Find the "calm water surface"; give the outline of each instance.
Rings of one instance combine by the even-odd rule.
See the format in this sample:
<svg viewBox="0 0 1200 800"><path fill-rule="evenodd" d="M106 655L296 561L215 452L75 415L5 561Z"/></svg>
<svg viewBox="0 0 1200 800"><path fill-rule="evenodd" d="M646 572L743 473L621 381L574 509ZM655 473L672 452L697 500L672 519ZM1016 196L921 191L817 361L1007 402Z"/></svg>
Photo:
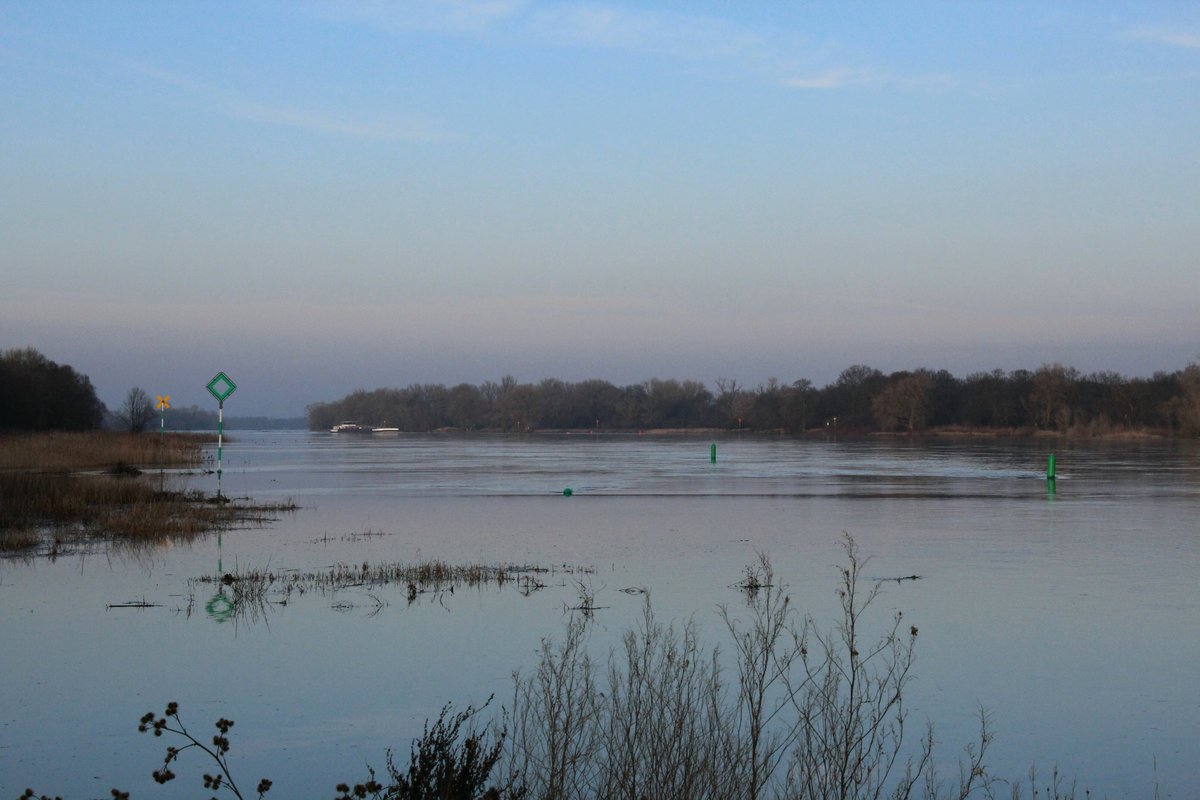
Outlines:
<svg viewBox="0 0 1200 800"><path fill-rule="evenodd" d="M1052 495L1043 479L1048 443L1036 441L904 442L719 438L717 464L709 463L709 441L691 438L418 436L364 437L272 432L240 434L225 450L224 491L260 501L294 499L302 509L271 525L142 553L88 552L50 560L0 562L0 790L15 798L26 786L70 797L104 797L115 784L141 797L195 797L206 763L186 760L174 785L159 788L150 778L166 742L135 733L137 717L177 699L192 730L203 732L221 715L235 719L231 761L244 784L272 777L279 797L329 796L335 782L365 778L367 764L382 768L387 747L406 755L409 740L446 700L461 704L508 697L513 670L531 667L542 637L557 635L578 595L577 576L560 571L531 596L493 586L407 602L400 587L308 594L253 617L222 622L205 612L214 592L189 597L188 579L235 568L320 569L334 564L429 559L594 567L583 579L601 607L593 624L594 646L603 651L639 616L643 598L621 589L647 589L660 619L695 619L711 643L722 643L716 608L743 602L733 585L758 552L768 553L799 607L832 626L842 531L854 534L876 579L920 575L922 580L888 583L877 610L878 630L896 609L921 628L911 705L915 717L934 719L943 758L950 762L973 733L978 706L989 708L997 738L989 762L999 774L1020 778L1034 762L1045 772L1055 765L1105 797L1148 797L1157 777L1163 798L1200 795L1200 449L1193 443L1056 444L1060 479ZM215 475L173 477L212 492ZM153 609L109 608L144 599Z"/></svg>

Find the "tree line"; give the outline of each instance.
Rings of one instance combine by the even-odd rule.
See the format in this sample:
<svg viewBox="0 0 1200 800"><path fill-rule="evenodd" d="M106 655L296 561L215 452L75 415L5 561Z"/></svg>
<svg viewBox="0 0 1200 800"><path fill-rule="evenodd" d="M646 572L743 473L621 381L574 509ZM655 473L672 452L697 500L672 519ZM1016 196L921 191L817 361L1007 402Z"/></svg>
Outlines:
<svg viewBox="0 0 1200 800"><path fill-rule="evenodd" d="M88 377L75 371L71 366L57 364L31 347L0 351L0 430L89 430L101 426L107 409L98 398Z"/></svg>
<svg viewBox="0 0 1200 800"><path fill-rule="evenodd" d="M1057 363L1030 370L978 372L959 378L944 370L918 369L887 374L866 365L849 366L834 381L820 389L804 378L787 384L773 379L751 389L729 379L717 379L713 389L695 380L656 379L624 386L594 379L573 383L551 378L535 383L520 383L511 376L477 385L412 384L406 387L355 391L339 400L312 404L306 409L310 430L325 430L342 421L420 432L444 429L522 432L563 429L631 430L713 428L802 434L815 429L852 433L880 431L916 432L946 427L1051 431L1089 434L1149 430L1191 437L1200 435L1200 365L1193 364L1174 372L1158 372L1148 378L1126 378L1114 372L1084 373Z"/></svg>
<svg viewBox="0 0 1200 800"><path fill-rule="evenodd" d="M102 428L124 430L136 433L159 427L160 415L148 393L139 387L131 387L116 409L110 409L98 398L89 378L67 365L58 364L31 347L0 351L0 431L92 430ZM193 406L168 408L163 416L166 431L216 430L217 412ZM302 428L304 418L283 419L241 416L225 418L225 427L230 430Z"/></svg>
<svg viewBox="0 0 1200 800"><path fill-rule="evenodd" d="M309 405L306 419L311 430L326 430L342 420L417 432L445 429L525 432L552 429L635 430L713 428L802 434L815 428L849 433L879 431L915 432L944 427L1054 431L1088 434L1148 430L1190 437L1200 436L1200 365L1194 363L1176 372L1158 372L1148 378L1126 378L1114 372L1082 373L1075 368L1051 363L1032 370L978 372L961 379L944 370L918 369L887 374L866 365L849 366L834 381L820 389L804 378L787 384L773 379L751 389L729 379L717 379L713 389L695 380L654 379L621 387L597 378L574 383L551 378L524 384L510 376L476 385L413 384L406 387L356 391L339 400ZM0 430L88 430L108 424L136 431L156 422L148 394L135 387L116 412L108 413L87 376L51 360L32 348L0 351ZM168 428L212 429L214 414L195 407L167 411ZM242 420L238 427L253 427L256 420Z"/></svg>

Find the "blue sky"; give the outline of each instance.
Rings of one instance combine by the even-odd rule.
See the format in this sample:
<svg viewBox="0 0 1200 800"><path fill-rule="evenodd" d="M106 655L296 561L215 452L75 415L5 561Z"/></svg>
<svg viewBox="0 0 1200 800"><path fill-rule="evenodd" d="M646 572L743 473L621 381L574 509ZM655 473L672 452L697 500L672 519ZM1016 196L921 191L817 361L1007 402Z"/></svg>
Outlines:
<svg viewBox="0 0 1200 800"><path fill-rule="evenodd" d="M357 388L431 382L605 378L621 385L654 377L827 382L853 362L890 370L927 366L959 373L1060 362L1138 376L1200 359L1200 8L1195 2L595 3L482 0L478 2L327 2L234 3L0 2L0 347L32 346L87 373L111 406L134 384L186 403L213 404L202 387L219 368L240 383L228 413L289 414Z"/></svg>

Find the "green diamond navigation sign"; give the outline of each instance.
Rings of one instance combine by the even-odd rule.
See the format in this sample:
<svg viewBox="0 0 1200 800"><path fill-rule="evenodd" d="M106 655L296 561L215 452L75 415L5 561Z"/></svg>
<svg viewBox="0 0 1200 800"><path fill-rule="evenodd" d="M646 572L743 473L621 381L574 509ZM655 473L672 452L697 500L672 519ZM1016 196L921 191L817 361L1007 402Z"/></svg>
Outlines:
<svg viewBox="0 0 1200 800"><path fill-rule="evenodd" d="M219 403L223 403L237 388L236 384L222 371L217 373L207 385L208 391L217 399Z"/></svg>
<svg viewBox="0 0 1200 800"><path fill-rule="evenodd" d="M237 388L236 384L222 371L216 374L207 385L207 389L218 401L217 475L217 499L222 498L221 482L222 478L223 432L223 403Z"/></svg>

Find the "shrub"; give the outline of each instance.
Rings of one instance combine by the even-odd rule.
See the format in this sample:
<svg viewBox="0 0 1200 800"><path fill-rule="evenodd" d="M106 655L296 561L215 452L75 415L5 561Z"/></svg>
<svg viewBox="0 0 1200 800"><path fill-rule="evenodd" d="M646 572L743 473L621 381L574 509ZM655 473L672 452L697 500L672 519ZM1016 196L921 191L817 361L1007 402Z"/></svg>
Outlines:
<svg viewBox="0 0 1200 800"><path fill-rule="evenodd" d="M505 756L509 784L524 786L532 799L565 800L601 797L644 798L854 798L965 797L988 792L994 782L983 763L991 735L982 712L979 740L965 748L957 781L943 783L936 772L932 726L916 743L907 743L908 715L904 703L918 630L912 625L905 631L898 613L878 640L865 639L861 630L864 615L879 595L878 584L863 590L861 572L865 562L852 538L847 535L840 587L841 617L833 632L821 632L811 618L799 618L765 555L746 573L756 578L743 584L749 604L749 620L743 623L723 608L721 614L733 642L731 665L737 672L731 682L723 677L721 651L701 645L692 622L678 630L657 622L647 601L642 622L602 666L587 654L587 617L571 618L561 644L544 643L540 663L529 675L515 675L513 733Z"/></svg>

